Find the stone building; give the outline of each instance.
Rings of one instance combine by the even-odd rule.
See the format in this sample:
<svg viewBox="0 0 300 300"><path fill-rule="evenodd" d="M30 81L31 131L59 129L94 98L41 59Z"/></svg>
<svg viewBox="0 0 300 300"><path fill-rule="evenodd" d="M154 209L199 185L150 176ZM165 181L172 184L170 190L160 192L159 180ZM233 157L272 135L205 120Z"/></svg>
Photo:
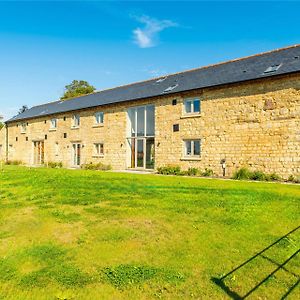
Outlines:
<svg viewBox="0 0 300 300"><path fill-rule="evenodd" d="M237 169L243 166L286 177L292 174L300 174L300 45L290 47L231 61L101 91L64 101L58 101L33 107L25 112L7 121L6 126L0 133L0 145L2 159L19 160L29 165L38 165L50 162L62 162L65 167L78 167L82 164L91 162L109 164L116 170L133 169L147 169L151 170L164 165L179 165L184 169L195 167L202 169L209 168L219 175L223 175L222 161L226 160L226 175L230 175Z"/></svg>

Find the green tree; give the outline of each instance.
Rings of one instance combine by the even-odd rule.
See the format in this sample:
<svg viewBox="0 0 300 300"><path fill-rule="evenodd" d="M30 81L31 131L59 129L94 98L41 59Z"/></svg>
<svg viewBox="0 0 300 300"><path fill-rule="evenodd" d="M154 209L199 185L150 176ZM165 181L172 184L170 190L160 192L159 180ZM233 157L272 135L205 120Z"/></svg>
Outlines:
<svg viewBox="0 0 300 300"><path fill-rule="evenodd" d="M88 83L87 81L79 80L73 80L71 84L65 86L65 90L64 94L61 98L61 100L67 100L67 99L75 97L84 95L89 94L95 91L96 88Z"/></svg>
<svg viewBox="0 0 300 300"><path fill-rule="evenodd" d="M0 130L4 127L4 123L2 122L3 118L4 117L0 115Z"/></svg>

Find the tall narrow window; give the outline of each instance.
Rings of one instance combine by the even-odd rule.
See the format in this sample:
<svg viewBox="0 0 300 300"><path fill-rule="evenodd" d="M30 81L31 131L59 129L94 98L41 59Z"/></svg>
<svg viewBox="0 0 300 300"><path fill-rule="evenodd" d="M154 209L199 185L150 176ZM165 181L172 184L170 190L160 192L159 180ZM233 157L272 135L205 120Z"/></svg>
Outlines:
<svg viewBox="0 0 300 300"><path fill-rule="evenodd" d="M51 119L50 124L50 129L56 129L57 127L57 120L58 119L55 118Z"/></svg>
<svg viewBox="0 0 300 300"><path fill-rule="evenodd" d="M95 115L95 122L98 126L98 124L103 124L104 122L104 113L102 112L97 112Z"/></svg>
<svg viewBox="0 0 300 300"><path fill-rule="evenodd" d="M184 108L185 114L195 114L200 113L201 109L201 104L200 99L196 98L194 99L186 99L184 102Z"/></svg>
<svg viewBox="0 0 300 300"><path fill-rule="evenodd" d="M184 156L187 157L200 157L201 153L201 141L200 139L198 140L188 140L184 141Z"/></svg>
<svg viewBox="0 0 300 300"><path fill-rule="evenodd" d="M59 145L57 141L55 144L55 156L59 156Z"/></svg>
<svg viewBox="0 0 300 300"><path fill-rule="evenodd" d="M76 127L75 128L80 126L80 116L78 115L74 115L73 118L73 122L72 127Z"/></svg>

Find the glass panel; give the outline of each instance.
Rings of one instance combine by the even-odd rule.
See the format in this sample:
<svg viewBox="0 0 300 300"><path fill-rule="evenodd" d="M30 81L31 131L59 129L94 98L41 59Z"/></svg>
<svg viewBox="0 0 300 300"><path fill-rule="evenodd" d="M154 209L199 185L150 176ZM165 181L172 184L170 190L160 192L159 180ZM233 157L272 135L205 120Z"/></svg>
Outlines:
<svg viewBox="0 0 300 300"><path fill-rule="evenodd" d="M76 165L76 155L77 157L76 152L76 144L73 144L73 164Z"/></svg>
<svg viewBox="0 0 300 300"><path fill-rule="evenodd" d="M192 106L191 108L192 104L191 106L192 102L190 101L185 101L185 112L187 113L191 113L192 111Z"/></svg>
<svg viewBox="0 0 300 300"><path fill-rule="evenodd" d="M147 138L146 141L146 169L154 169L154 165L155 159L154 161L155 156L154 149L154 138Z"/></svg>
<svg viewBox="0 0 300 300"><path fill-rule="evenodd" d="M80 165L80 159L81 149L80 144L77 144L77 165Z"/></svg>
<svg viewBox="0 0 300 300"><path fill-rule="evenodd" d="M98 114L97 112L95 116L96 120L97 125L98 124L102 124L103 122L104 116L103 112L98 112Z"/></svg>
<svg viewBox="0 0 300 300"><path fill-rule="evenodd" d="M144 140L142 139L138 139L137 142L137 167L142 167L143 169L144 165Z"/></svg>
<svg viewBox="0 0 300 300"><path fill-rule="evenodd" d="M130 136L133 137L135 136L136 121L135 116L136 109L130 109L128 110L128 114L130 125Z"/></svg>
<svg viewBox="0 0 300 300"><path fill-rule="evenodd" d="M144 129L145 121L145 107L138 107L137 110L137 136L145 136L145 127Z"/></svg>
<svg viewBox="0 0 300 300"><path fill-rule="evenodd" d="M200 100L194 100L194 112L200 112Z"/></svg>
<svg viewBox="0 0 300 300"><path fill-rule="evenodd" d="M200 141L199 140L195 140L194 143L194 155L198 155L199 157L200 153Z"/></svg>
<svg viewBox="0 0 300 300"><path fill-rule="evenodd" d="M146 109L146 124L147 136L154 136L155 120L155 115L154 106L147 106Z"/></svg>
<svg viewBox="0 0 300 300"><path fill-rule="evenodd" d="M191 155L191 141L186 141L185 144L185 149L186 153L184 154L188 155Z"/></svg>

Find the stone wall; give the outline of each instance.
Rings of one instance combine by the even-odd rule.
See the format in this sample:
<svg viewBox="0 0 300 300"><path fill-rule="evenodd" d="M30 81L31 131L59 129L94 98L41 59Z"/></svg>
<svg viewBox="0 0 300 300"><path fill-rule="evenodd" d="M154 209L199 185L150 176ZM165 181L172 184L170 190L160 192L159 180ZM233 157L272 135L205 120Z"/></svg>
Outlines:
<svg viewBox="0 0 300 300"><path fill-rule="evenodd" d="M129 150L126 139L127 117L127 108L145 104L155 104L155 155L156 167L169 164L180 165L184 170L189 167L210 168L218 175L222 174L220 159L226 159L227 167L227 175L231 175L238 168L245 166L270 173L275 172L282 176L286 177L292 174L300 174L300 75L292 75L279 78L270 78L253 82L231 85L172 95L167 95L141 101L134 101L100 107L96 109L89 109L76 112L81 115L81 124L79 129L71 129L71 119L75 112L56 115L59 123L56 131L50 131L50 117L38 118L29 121L25 135L20 133L20 127L15 123L9 124L9 159L17 159L29 164L33 164L33 140L45 140L45 162L60 161L67 167L71 167L71 143L77 141L82 143L82 163L89 162L102 162L106 164L111 164L113 168L121 170L128 167ZM193 138L202 140L201 158L197 159L187 159L183 157L183 140ZM183 113L183 98L195 96L201 98L201 115L186 117ZM104 126L94 126L94 115L96 111L104 111ZM94 146L96 142L104 142L104 157L94 157ZM179 124L179 132L173 132L173 124ZM172 99L177 99L177 105L172 105ZM68 138L63 138L65 132Z"/></svg>

